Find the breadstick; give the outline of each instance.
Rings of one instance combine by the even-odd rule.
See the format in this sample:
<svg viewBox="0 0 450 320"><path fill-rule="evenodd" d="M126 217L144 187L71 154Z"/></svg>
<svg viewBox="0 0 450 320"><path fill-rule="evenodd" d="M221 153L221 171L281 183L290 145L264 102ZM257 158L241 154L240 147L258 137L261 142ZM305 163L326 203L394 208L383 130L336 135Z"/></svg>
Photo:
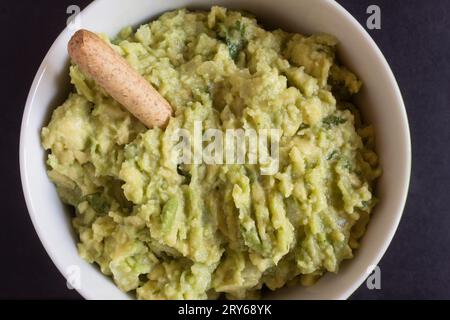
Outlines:
<svg viewBox="0 0 450 320"><path fill-rule="evenodd" d="M129 111L138 119L149 128L157 127L164 128L167 124L172 113L172 109L168 102L162 97L152 85L139 74L117 53L108 44L95 34L86 30L79 30L73 36L68 44L68 52L73 62L78 65L82 72L86 74L96 81L102 88Z"/></svg>

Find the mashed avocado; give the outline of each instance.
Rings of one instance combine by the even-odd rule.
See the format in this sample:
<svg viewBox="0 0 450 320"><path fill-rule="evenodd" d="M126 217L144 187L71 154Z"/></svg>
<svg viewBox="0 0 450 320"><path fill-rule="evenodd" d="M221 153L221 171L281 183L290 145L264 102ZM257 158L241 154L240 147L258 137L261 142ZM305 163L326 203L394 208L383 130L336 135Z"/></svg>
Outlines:
<svg viewBox="0 0 450 320"><path fill-rule="evenodd" d="M48 152L48 174L63 201L75 207L74 228L79 236L78 251L83 258L98 265L103 273L111 276L122 291L135 292L138 299L215 299L223 294L228 298L256 298L264 286L274 290L295 281L310 285L326 272L337 272L341 261L352 257L352 251L357 248L376 200L372 194L373 183L380 174L372 127L362 124L357 108L349 101L360 89L361 83L356 76L335 59L337 40L329 35L304 36L279 30L265 31L251 16L214 6L210 12L173 11L148 24L143 25L135 32L130 28L124 28L111 45L122 56L169 101L176 112L166 129L147 129L74 65L69 68L74 91L63 104L54 111L50 123L42 131L42 144ZM200 120L204 130L211 128L281 129L279 171L274 175L261 175L258 164L230 165L201 164L197 165L176 164L171 153L175 143L170 137L178 127L192 131L194 121Z"/></svg>

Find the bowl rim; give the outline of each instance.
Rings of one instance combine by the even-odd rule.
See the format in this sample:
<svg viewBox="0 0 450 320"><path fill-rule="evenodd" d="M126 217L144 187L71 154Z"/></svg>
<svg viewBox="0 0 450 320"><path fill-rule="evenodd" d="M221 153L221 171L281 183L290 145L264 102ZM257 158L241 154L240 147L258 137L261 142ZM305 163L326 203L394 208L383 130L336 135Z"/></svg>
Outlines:
<svg viewBox="0 0 450 320"><path fill-rule="evenodd" d="M381 50L363 26L358 22L354 16L350 13L340 4L333 0L321 0L341 13L364 38L370 48L377 56L382 64L387 75L394 86L393 88L399 109L403 126L406 134L404 138L406 157L405 167L406 171L405 181L402 185L401 196L398 201L399 206L396 214L394 223L391 225L377 251L372 256L370 265L377 265L385 254L397 230L405 208L410 185L412 161L412 149L410 128L407 113L402 95L397 81L390 66ZM35 230L46 252L54 264L65 279L67 278L61 262L56 253L51 251L44 234L43 230L38 227L36 210L33 206L31 201L32 195L26 171L25 146L25 133L31 108L33 106L38 87L47 67L45 63L55 46L68 30L68 26L66 26L57 37L50 47L43 59L34 78L27 97L21 123L19 149L19 164L22 189L29 215ZM344 300L350 297L361 285L369 274L361 274L355 281L339 294L335 298L339 300ZM75 290L85 299L96 299L95 295L92 294L84 287ZM108 0L94 0L79 13L83 14L91 10L98 4ZM103 276L100 272L98 276Z"/></svg>

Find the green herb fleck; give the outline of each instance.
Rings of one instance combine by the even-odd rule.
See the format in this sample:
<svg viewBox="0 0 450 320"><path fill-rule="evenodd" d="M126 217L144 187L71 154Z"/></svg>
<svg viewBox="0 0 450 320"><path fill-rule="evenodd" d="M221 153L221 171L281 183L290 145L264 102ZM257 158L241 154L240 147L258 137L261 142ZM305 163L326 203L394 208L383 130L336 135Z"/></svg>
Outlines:
<svg viewBox="0 0 450 320"><path fill-rule="evenodd" d="M329 129L335 126L337 126L346 122L347 120L341 117L330 115L323 119L323 121L322 121L325 127Z"/></svg>
<svg viewBox="0 0 450 320"><path fill-rule="evenodd" d="M338 154L337 150L335 150L331 152L326 158L326 160L332 160L335 156L336 155Z"/></svg>
<svg viewBox="0 0 450 320"><path fill-rule="evenodd" d="M367 212L371 212L369 211L378 203L378 199L374 197L367 201L362 201L361 204L361 209Z"/></svg>
<svg viewBox="0 0 450 320"><path fill-rule="evenodd" d="M371 203L369 202L371 201L362 201L361 203L362 207L366 209L367 208L369 208Z"/></svg>
<svg viewBox="0 0 450 320"><path fill-rule="evenodd" d="M347 159L344 160L344 164L343 166L345 169L352 170L352 166L350 161Z"/></svg>
<svg viewBox="0 0 450 320"><path fill-rule="evenodd" d="M101 192L97 192L99 193L89 194L91 195L86 195L85 200L88 202L92 209L99 213L107 213L109 210L110 206L107 201L103 196Z"/></svg>
<svg viewBox="0 0 450 320"><path fill-rule="evenodd" d="M237 58L241 50L242 50L242 46L241 42L236 43L232 42L228 37L226 40L227 46L229 50L230 57L234 60Z"/></svg>
<svg viewBox="0 0 450 320"><path fill-rule="evenodd" d="M235 26L225 31L225 36L224 40L227 46L229 51L230 56L234 61L238 57L240 52L246 47L247 43L246 36L245 38L246 32L246 26L239 21L237 21Z"/></svg>

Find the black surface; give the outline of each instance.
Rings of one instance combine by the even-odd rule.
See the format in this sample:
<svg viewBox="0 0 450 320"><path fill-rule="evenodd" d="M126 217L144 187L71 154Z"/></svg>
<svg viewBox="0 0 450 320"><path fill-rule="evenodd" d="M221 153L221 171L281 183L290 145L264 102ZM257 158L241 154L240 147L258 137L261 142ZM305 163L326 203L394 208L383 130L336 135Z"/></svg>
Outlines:
<svg viewBox="0 0 450 320"><path fill-rule="evenodd" d="M404 215L395 238L381 262L382 290L368 290L365 285L353 294L352 299L393 299L397 298L414 299L450 299L450 212L449 208L450 172L449 168L450 114L449 98L450 86L450 0L338 0L364 25L367 18L366 9L370 4L380 5L382 12L382 30L369 31L384 53L396 76L403 94L410 122L413 147L413 171L409 196ZM30 1L0 1L1 45L0 53L1 73L0 77L1 103L0 112L1 166L0 194L2 206L2 221L0 229L0 298L81 299L75 291L66 289L65 281L46 254L31 224L23 198L19 176L18 151L20 124L27 93L38 67L49 47L66 23L66 9L71 3L83 7L90 2L86 0Z"/></svg>

